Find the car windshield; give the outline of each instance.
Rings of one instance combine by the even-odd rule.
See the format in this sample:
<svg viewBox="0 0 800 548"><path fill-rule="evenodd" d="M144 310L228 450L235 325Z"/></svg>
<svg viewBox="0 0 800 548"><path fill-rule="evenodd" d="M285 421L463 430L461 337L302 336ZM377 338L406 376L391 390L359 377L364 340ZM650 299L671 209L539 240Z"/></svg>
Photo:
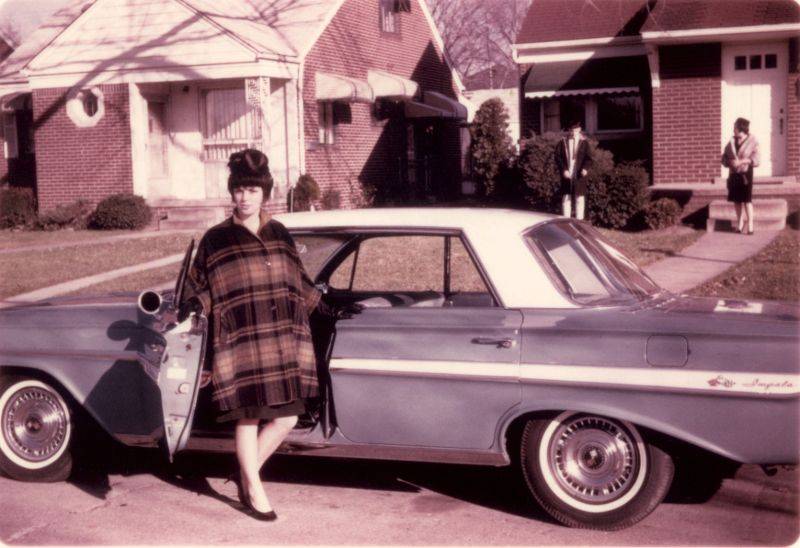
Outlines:
<svg viewBox="0 0 800 548"><path fill-rule="evenodd" d="M547 266L557 281L573 300L582 304L608 304L639 299L658 293L661 289L634 263L615 248L596 231L587 226L567 221L558 221L544 224L534 228L525 235L527 243L544 258Z"/></svg>

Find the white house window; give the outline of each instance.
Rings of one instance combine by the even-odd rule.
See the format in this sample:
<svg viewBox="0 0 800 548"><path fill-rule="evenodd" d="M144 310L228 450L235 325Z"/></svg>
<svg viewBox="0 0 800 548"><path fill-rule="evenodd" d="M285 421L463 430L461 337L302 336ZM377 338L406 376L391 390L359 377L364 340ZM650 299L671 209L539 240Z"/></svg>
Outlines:
<svg viewBox="0 0 800 548"><path fill-rule="evenodd" d="M255 126L260 123L256 111L247 105L245 86L237 83L235 87L226 87L205 89L201 91L201 103L200 108L206 181L206 193L208 197L226 196L227 192L226 186L227 176L227 163L231 153L250 147L260 147L259 132Z"/></svg>
<svg viewBox="0 0 800 548"><path fill-rule="evenodd" d="M764 67L767 69L772 69L777 68L777 54L766 54L764 57Z"/></svg>
<svg viewBox="0 0 800 548"><path fill-rule="evenodd" d="M638 95L631 95L627 96L598 96L595 98L596 104L596 130L600 132L605 131L636 130L642 129L642 117L641 100Z"/></svg>
<svg viewBox="0 0 800 548"><path fill-rule="evenodd" d="M85 114L90 118L94 116L98 112L99 106L98 97L90 90L85 90L81 97L83 109Z"/></svg>
<svg viewBox="0 0 800 548"><path fill-rule="evenodd" d="M747 66L747 57L742 55L743 56L735 56L734 61L734 69L738 71L739 70L746 70Z"/></svg>
<svg viewBox="0 0 800 548"><path fill-rule="evenodd" d="M397 21L397 9L396 0L379 0L380 18L380 23L381 31L388 33L394 33L398 32Z"/></svg>
<svg viewBox="0 0 800 548"><path fill-rule="evenodd" d="M4 157L7 159L17 158L19 153L18 148L16 117L14 111L9 113L2 114L4 146Z"/></svg>
<svg viewBox="0 0 800 548"><path fill-rule="evenodd" d="M750 69L752 70L756 70L761 69L762 63L762 56L760 55L751 55L750 58Z"/></svg>
<svg viewBox="0 0 800 548"><path fill-rule="evenodd" d="M641 97L637 94L611 95L599 94L561 97L544 100L541 109L541 132L560 132L566 129L569 122L576 119L580 121L583 129L589 134L623 132L635 132L643 129L643 119Z"/></svg>
<svg viewBox="0 0 800 548"><path fill-rule="evenodd" d="M95 87L90 89L75 90L70 92L66 105L67 115L77 127L95 127L104 116L105 110L103 93L99 88Z"/></svg>
<svg viewBox="0 0 800 548"><path fill-rule="evenodd" d="M319 143L329 145L334 143L335 137L334 103L330 101L318 102L319 108L318 116L319 118Z"/></svg>

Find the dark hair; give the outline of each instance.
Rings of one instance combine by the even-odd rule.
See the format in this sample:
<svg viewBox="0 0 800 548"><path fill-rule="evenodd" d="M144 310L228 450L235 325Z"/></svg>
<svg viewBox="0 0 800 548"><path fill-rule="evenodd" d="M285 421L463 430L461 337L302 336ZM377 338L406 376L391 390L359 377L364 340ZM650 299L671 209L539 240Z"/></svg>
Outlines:
<svg viewBox="0 0 800 548"><path fill-rule="evenodd" d="M749 128L750 124L749 120L744 118L740 117L734 121L734 126L737 130L746 134L749 134Z"/></svg>
<svg viewBox="0 0 800 548"><path fill-rule="evenodd" d="M582 126L582 122L580 118L575 117L570 119L569 120L566 126L566 130L570 130L576 127L580 127Z"/></svg>
<svg viewBox="0 0 800 548"><path fill-rule="evenodd" d="M229 159L228 166L230 173L228 180L228 189L232 196L235 188L246 186L253 186L262 188L264 195L264 200L268 199L273 186L273 180L270 173L269 166L269 162L267 156L260 151L255 149L247 149L231 154Z"/></svg>

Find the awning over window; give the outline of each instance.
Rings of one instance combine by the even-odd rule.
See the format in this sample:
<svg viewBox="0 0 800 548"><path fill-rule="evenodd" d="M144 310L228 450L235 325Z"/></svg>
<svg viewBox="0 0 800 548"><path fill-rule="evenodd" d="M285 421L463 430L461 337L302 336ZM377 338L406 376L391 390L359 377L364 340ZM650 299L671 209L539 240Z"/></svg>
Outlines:
<svg viewBox="0 0 800 548"><path fill-rule="evenodd" d="M317 101L341 101L356 102L360 101L369 102L373 102L374 97L372 89L368 83L364 81L344 76L321 72L316 72L315 77L315 97Z"/></svg>
<svg viewBox="0 0 800 548"><path fill-rule="evenodd" d="M375 70L369 70L367 76L367 82L373 91L375 98L386 98L409 99L415 96L419 87L417 83L413 81L387 72Z"/></svg>
<svg viewBox="0 0 800 548"><path fill-rule="evenodd" d="M640 91L650 81L649 67L645 56L591 59L583 61L571 61L540 63L533 66L524 84L525 98L537 98L570 95L616 93L627 93Z"/></svg>
<svg viewBox="0 0 800 548"><path fill-rule="evenodd" d="M426 91L423 95L423 102L409 101L405 103L405 116L408 118L426 118L428 117L467 120L467 108L454 99L448 97L438 92Z"/></svg>

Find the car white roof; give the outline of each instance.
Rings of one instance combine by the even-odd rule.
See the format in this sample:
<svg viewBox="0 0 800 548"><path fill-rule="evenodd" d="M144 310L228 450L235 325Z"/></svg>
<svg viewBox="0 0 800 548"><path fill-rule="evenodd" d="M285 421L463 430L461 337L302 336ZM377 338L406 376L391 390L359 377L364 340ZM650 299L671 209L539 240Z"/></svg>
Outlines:
<svg viewBox="0 0 800 548"><path fill-rule="evenodd" d="M355 210L338 210L281 214L274 217L290 229L343 229L347 228L364 229L370 228L401 229L456 229L462 231L471 245L503 304L509 308L571 308L575 306L558 291L527 245L522 235L527 229L548 220L555 219L554 215L517 210L480 208L375 208Z"/></svg>
<svg viewBox="0 0 800 548"><path fill-rule="evenodd" d="M511 232L518 232L554 217L548 214L508 209L480 208L382 208L304 212L279 214L274 217L288 228L350 228L442 228L461 229L466 231L484 230L490 227Z"/></svg>

